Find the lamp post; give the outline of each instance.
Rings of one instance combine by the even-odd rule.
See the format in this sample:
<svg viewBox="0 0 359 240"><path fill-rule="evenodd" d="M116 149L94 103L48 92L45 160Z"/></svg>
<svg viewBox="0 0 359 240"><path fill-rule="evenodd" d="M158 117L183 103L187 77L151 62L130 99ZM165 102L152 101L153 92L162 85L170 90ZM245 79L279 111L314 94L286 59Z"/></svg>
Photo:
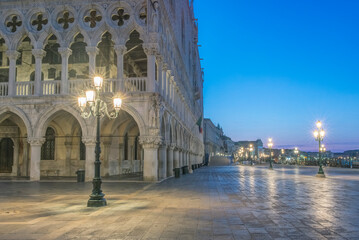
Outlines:
<svg viewBox="0 0 359 240"><path fill-rule="evenodd" d="M282 160L285 158L284 153L285 155L285 150L283 149L281 149L281 163L282 165L284 161Z"/></svg>
<svg viewBox="0 0 359 240"><path fill-rule="evenodd" d="M294 152L297 158L296 161L297 164L299 164L299 159L298 161L299 157L299 153L298 155L299 152L297 147L295 147Z"/></svg>
<svg viewBox="0 0 359 240"><path fill-rule="evenodd" d="M94 84L95 90L89 90L85 92L86 97L78 97L78 104L81 110L81 116L84 118L89 118L90 116L94 116L97 122L96 125L96 139L95 156L95 160L94 164L95 168L93 182L93 189L87 204L88 207L99 207L107 205L104 192L102 192L101 187L102 182L100 172L100 164L101 166L100 157L101 152L100 141L100 119L105 116L105 115L111 119L115 119L118 115L121 107L122 101L120 98L113 98L113 106L115 110L109 113L106 102L102 100L100 95L100 91L103 85L103 78L96 76L94 79Z"/></svg>
<svg viewBox="0 0 359 240"><path fill-rule="evenodd" d="M252 154L253 149L253 145L251 144L250 144L248 149L249 151L249 155L251 163L251 165L253 165Z"/></svg>
<svg viewBox="0 0 359 240"><path fill-rule="evenodd" d="M270 150L270 164L269 169L272 170L273 170L272 161L272 149L273 145L272 138L269 138L268 141L268 146Z"/></svg>
<svg viewBox="0 0 359 240"><path fill-rule="evenodd" d="M319 154L318 152L319 158L319 170L316 176L319 177L325 177L325 175L322 167L321 150L321 142L323 141L325 134L325 132L322 127L322 123L319 121L317 121L316 124L317 129L314 130L313 134L315 138L316 142L317 140L319 144Z"/></svg>

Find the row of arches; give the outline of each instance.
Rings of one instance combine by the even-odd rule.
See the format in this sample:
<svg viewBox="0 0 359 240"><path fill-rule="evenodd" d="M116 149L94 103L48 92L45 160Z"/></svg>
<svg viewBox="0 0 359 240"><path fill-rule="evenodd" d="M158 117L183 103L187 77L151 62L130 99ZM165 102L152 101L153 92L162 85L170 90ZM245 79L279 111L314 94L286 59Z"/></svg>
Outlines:
<svg viewBox="0 0 359 240"><path fill-rule="evenodd" d="M57 176L74 176L77 169L88 169L88 161L94 161L94 138L89 137L94 133L95 126L80 117L77 112L71 111L70 108L60 107L42 115L36 123L32 123L20 109L16 110L7 108L0 111L0 175L17 176L30 176L34 149L37 145L32 143L34 136L42 140L38 157L40 162L38 171L42 177ZM103 169L102 176L114 176L133 173L143 177L145 152L140 139L146 132L141 121L135 120L136 115L130 114L126 110L121 110L118 118L114 119L104 118L101 123L101 141ZM161 162L173 161L173 155L170 151L170 147L174 146L178 149L182 149L184 155L191 151L190 143L195 144L185 129L165 112L161 121L161 132L163 143L167 150L165 157L158 157L158 167ZM182 159L179 164L183 166L189 164L189 157ZM10 145L14 151L8 151ZM162 156L158 147L158 156ZM167 175L161 175L163 179ZM39 127L33 129L35 125ZM167 176L172 176L169 172Z"/></svg>
<svg viewBox="0 0 359 240"><path fill-rule="evenodd" d="M144 40L141 40L139 32L135 30L129 35L129 39L125 44L126 50L124 54L123 71L124 77L147 77L147 58L142 45ZM86 47L88 46L82 33L77 33L73 38L73 40L69 46L71 53L68 58L68 77L70 80L79 79L85 79L89 78L89 56ZM112 35L106 31L102 35L100 40L97 45L97 51L95 67L95 72L107 78L117 79L117 54L115 50L115 45L112 39ZM57 37L53 34L49 35L44 44L42 62L42 80L61 80L62 63L61 48ZM16 62L16 81L20 82L25 81L34 81L35 75L35 57L33 53L34 44L28 36L24 36L15 50L19 53ZM0 82L7 82L9 78L9 59L7 55L8 46L5 43L4 39L0 37Z"/></svg>

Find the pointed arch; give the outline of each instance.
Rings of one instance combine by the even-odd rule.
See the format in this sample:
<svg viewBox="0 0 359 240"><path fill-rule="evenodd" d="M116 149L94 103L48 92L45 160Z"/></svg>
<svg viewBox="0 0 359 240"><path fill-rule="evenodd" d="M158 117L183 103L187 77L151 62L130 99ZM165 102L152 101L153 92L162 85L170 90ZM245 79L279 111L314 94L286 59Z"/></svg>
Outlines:
<svg viewBox="0 0 359 240"><path fill-rule="evenodd" d="M7 106L5 107L0 107L0 122L2 121L1 117L2 115L7 113L8 112L12 113L18 116L23 122L26 128L28 138L33 136L33 132L32 125L30 120L24 111L17 107L13 106Z"/></svg>

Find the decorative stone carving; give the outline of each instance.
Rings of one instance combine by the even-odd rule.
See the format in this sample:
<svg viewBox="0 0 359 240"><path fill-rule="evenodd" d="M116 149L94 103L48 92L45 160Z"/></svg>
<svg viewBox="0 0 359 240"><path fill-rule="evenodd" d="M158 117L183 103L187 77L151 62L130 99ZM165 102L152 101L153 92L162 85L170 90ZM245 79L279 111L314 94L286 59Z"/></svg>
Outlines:
<svg viewBox="0 0 359 240"><path fill-rule="evenodd" d="M92 144L92 146L96 145L96 139L94 138L82 138L82 142L87 146L91 146Z"/></svg>
<svg viewBox="0 0 359 240"><path fill-rule="evenodd" d="M158 148L163 142L163 140L161 136L140 136L139 141L143 148Z"/></svg>
<svg viewBox="0 0 359 240"><path fill-rule="evenodd" d="M13 60L19 59L17 58L21 55L20 54L18 51L14 50L10 50L6 51L7 58L8 57L10 60L15 59Z"/></svg>
<svg viewBox="0 0 359 240"><path fill-rule="evenodd" d="M143 44L143 48L145 53L147 54L145 55L156 55L158 52L158 44L154 43L145 43L147 44Z"/></svg>
<svg viewBox="0 0 359 240"><path fill-rule="evenodd" d="M152 32L158 32L159 18L158 13L159 15L158 7L159 9L159 6L158 1L152 1L152 6L153 8L151 20L152 20L151 23L151 28Z"/></svg>
<svg viewBox="0 0 359 240"><path fill-rule="evenodd" d="M151 98L150 103L151 105L149 109L148 117L149 126L152 128L159 128L160 124L159 124L161 113L162 113L164 108L163 104L159 95L152 95Z"/></svg>
<svg viewBox="0 0 359 240"><path fill-rule="evenodd" d="M28 138L28 143L32 146L43 146L41 145L45 142L45 138Z"/></svg>

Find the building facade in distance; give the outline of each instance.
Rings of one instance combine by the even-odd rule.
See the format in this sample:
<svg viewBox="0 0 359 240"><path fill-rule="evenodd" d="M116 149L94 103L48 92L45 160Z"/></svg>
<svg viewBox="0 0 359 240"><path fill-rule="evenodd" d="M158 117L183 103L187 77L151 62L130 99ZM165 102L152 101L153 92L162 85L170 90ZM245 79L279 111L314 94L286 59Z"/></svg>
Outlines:
<svg viewBox="0 0 359 240"><path fill-rule="evenodd" d="M95 118L83 119L76 99L92 86L93 76L100 75L105 79L101 97L107 100L111 111L111 97L120 96L123 102L119 117L113 120L104 117L101 121L102 176L109 176L132 172L142 173L145 180L156 181L173 175L173 169L202 162L204 151L203 136L194 125L203 115L203 80L197 43L198 39L198 30L192 7L188 0L168 0L162 1L146 0L42 1L2 0L0 4L0 166L0 176L28 176L36 182L42 176L74 176L77 169L82 168L86 169L86 180L92 180L94 173L94 155L96 127Z"/></svg>

